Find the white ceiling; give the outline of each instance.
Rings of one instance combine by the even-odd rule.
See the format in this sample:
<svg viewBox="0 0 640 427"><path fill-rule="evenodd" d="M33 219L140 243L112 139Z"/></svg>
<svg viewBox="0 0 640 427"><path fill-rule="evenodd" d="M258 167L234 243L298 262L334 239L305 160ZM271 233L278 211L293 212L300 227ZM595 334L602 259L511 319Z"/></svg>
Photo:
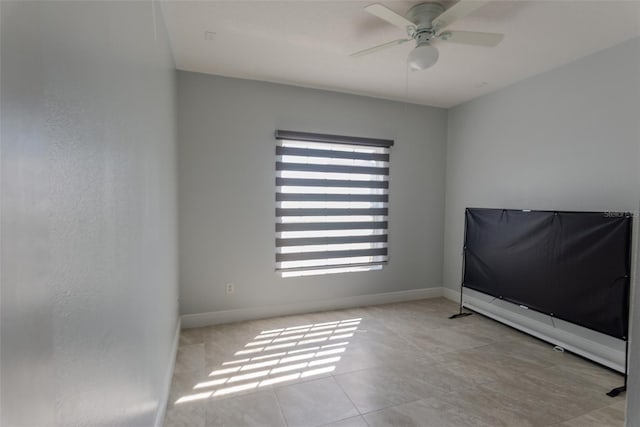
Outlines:
<svg viewBox="0 0 640 427"><path fill-rule="evenodd" d="M357 59L347 56L352 52L405 36L401 30L365 12L364 7L377 1L164 1L162 5L177 69L332 90L448 108L515 82L640 35L640 1L568 1L564 0L540 1L513 0L492 2L451 25L449 29L505 33L504 41L496 48L473 47L439 42L440 58L435 66L424 71L407 72L406 58L413 46L412 42ZM400 14L420 1L379 1ZM214 32L213 40L206 40L205 32Z"/></svg>

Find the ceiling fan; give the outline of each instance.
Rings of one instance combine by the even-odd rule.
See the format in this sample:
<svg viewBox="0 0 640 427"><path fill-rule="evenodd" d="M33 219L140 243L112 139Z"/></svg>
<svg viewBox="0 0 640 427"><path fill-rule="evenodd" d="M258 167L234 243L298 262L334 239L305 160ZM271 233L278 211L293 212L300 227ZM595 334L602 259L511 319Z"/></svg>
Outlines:
<svg viewBox="0 0 640 427"><path fill-rule="evenodd" d="M423 70L434 65L438 59L438 49L431 44L436 40L478 46L495 47L504 39L504 34L494 33L459 31L442 31L455 21L469 14L488 3L488 1L470 1L462 0L447 10L439 2L426 2L417 4L409 9L406 16L402 16L380 4L375 4L365 7L365 11L389 23L406 31L409 38L398 39L356 52L349 56L354 57L360 57L390 47L399 45L412 40L416 40L416 46L408 56L408 65L411 70Z"/></svg>

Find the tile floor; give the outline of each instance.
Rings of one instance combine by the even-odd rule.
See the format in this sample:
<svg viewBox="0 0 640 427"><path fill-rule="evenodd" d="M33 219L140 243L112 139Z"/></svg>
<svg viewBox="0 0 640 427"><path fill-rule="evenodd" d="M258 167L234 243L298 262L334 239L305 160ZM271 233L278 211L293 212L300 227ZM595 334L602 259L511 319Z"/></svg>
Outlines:
<svg viewBox="0 0 640 427"><path fill-rule="evenodd" d="M477 314L451 321L447 318L458 306L445 299L426 300L251 321L182 331L165 421L165 426L381 426L476 426L480 427L519 426L600 427L624 425L625 395L611 399L604 393L622 383L622 376L570 354L555 352L551 346Z"/></svg>

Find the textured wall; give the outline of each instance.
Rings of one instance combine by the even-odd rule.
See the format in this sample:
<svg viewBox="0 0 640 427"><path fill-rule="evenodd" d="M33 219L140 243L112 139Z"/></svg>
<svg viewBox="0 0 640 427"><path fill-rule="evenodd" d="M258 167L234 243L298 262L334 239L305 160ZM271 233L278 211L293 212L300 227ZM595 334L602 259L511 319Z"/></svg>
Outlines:
<svg viewBox="0 0 640 427"><path fill-rule="evenodd" d="M640 265L640 252L638 249L638 242L636 242L634 286L632 296L632 310L630 340L629 373L628 382L627 401L633 403L627 405L627 427L640 426L640 405L634 403L640 401L640 278L638 273ZM640 151L636 161L636 173L638 180L636 199L638 202L636 213L640 216ZM640 77L636 84L636 91L640 93ZM638 233L637 229L640 225L639 221L636 219L636 233ZM640 134L637 139L640 146ZM637 70L640 74L640 65Z"/></svg>
<svg viewBox="0 0 640 427"><path fill-rule="evenodd" d="M457 290L460 282L461 255L465 206L564 210L602 210L637 211L639 190L638 167L640 136L640 39L636 38L452 109L449 113L447 157L444 284ZM635 302L635 325L632 329L632 389L629 394L629 402L636 402L640 396L640 385L636 371L640 369L640 333L638 326L640 304ZM629 426L640 426L640 416L637 405L629 405Z"/></svg>
<svg viewBox="0 0 640 427"><path fill-rule="evenodd" d="M640 399L640 292L640 279L638 276L638 268L640 265L640 252L636 242L635 266L634 287L632 301L632 314L631 319L630 346L628 387L627 396L627 409L626 426L631 427L640 425L640 405L636 404ZM640 155L637 160L637 172L640 173ZM640 200L640 183L638 186L638 193L637 200ZM637 212L640 212L640 204L639 206ZM636 228L638 222L636 220Z"/></svg>
<svg viewBox="0 0 640 427"><path fill-rule="evenodd" d="M152 2L1 2L1 135L2 139L1 346L2 426L152 425L162 395L177 319L176 178L174 90L175 74L160 13L154 14Z"/></svg>
<svg viewBox="0 0 640 427"><path fill-rule="evenodd" d="M637 161L640 124L638 117L640 106L640 39L635 39L449 110L447 158L445 250L444 274L446 286L457 289L460 283L461 255L465 207L497 207L521 209L632 211L637 207Z"/></svg>
<svg viewBox="0 0 640 427"><path fill-rule="evenodd" d="M296 87L180 72L178 78L180 280L181 312L186 314L278 304L289 304L361 295L442 286L442 243L446 114L445 110ZM383 270L377 271L282 279L275 271L275 147L274 132L277 128L317 132L396 139L391 154L390 177L390 262ZM237 286L233 295L225 295L224 282L234 282Z"/></svg>

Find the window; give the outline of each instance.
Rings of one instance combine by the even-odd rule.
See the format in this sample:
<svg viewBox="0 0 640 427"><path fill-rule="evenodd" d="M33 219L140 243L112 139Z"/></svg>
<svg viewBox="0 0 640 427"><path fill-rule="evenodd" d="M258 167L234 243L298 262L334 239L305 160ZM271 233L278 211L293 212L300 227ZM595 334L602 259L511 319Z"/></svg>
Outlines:
<svg viewBox="0 0 640 427"><path fill-rule="evenodd" d="M276 269L285 277L380 269L388 260L388 227L389 151L394 141L374 139L315 134L278 130L276 134Z"/></svg>

